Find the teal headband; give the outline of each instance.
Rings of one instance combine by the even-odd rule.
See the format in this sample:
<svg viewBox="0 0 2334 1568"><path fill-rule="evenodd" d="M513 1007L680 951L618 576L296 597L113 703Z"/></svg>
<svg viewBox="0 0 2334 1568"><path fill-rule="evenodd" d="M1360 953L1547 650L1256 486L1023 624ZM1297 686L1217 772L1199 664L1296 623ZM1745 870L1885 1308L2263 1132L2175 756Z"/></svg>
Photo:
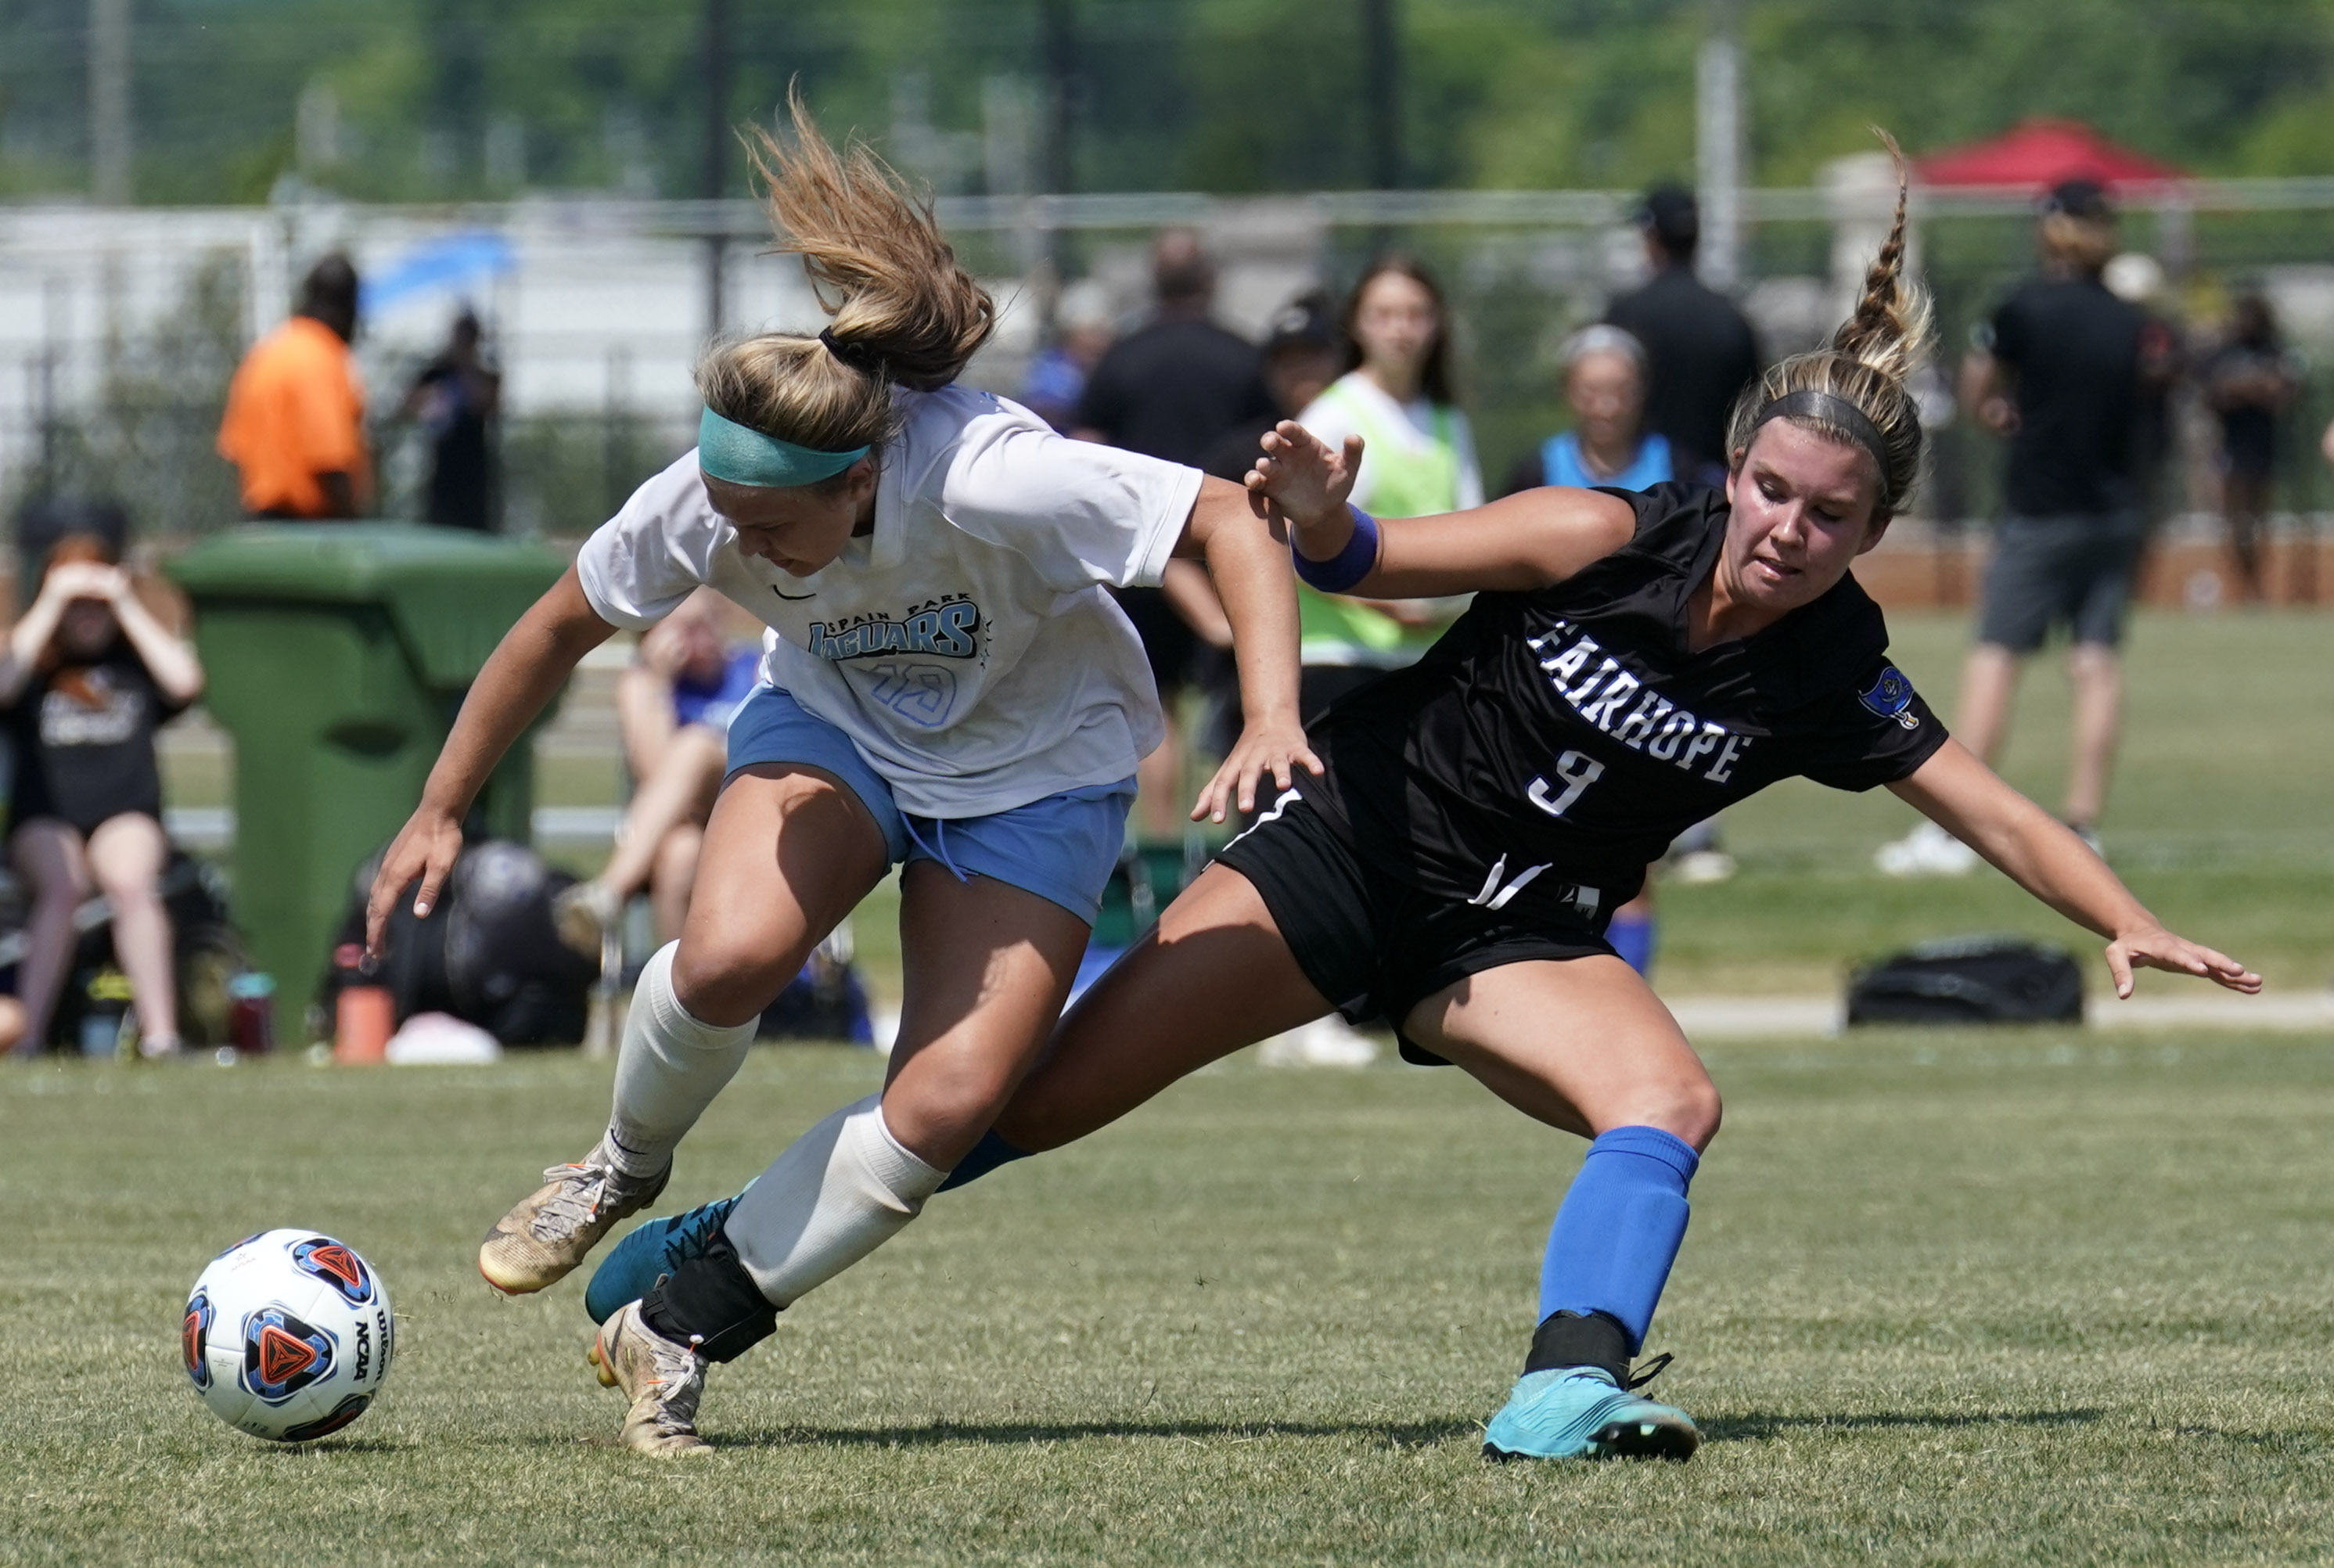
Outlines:
<svg viewBox="0 0 2334 1568"><path fill-rule="evenodd" d="M822 452L780 439L725 418L708 407L699 419L699 462L705 476L738 485L757 487L786 487L810 485L834 476L870 453L868 445L845 452Z"/></svg>

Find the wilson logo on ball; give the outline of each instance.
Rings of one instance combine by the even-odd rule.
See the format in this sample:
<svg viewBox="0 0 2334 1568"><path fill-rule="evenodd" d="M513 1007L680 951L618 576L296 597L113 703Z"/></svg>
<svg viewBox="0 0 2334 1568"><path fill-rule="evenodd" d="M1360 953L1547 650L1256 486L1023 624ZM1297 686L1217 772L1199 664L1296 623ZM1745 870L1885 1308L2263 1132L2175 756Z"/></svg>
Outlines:
<svg viewBox="0 0 2334 1568"><path fill-rule="evenodd" d="M206 1293L198 1291L188 1303L182 1331L182 1353L186 1371L198 1390L210 1387L211 1374L206 1353L207 1334L214 1316L214 1309Z"/></svg>
<svg viewBox="0 0 2334 1568"><path fill-rule="evenodd" d="M327 1237L318 1236L298 1243L290 1251L294 1266L333 1286L350 1305L363 1305L373 1298L374 1287L367 1267L349 1246Z"/></svg>
<svg viewBox="0 0 2334 1568"><path fill-rule="evenodd" d="M265 1403L280 1403L331 1373L334 1360L334 1342L331 1334L314 1327L276 1304L256 1311L246 1321L244 1332L245 1352L241 1380L246 1389Z"/></svg>
<svg viewBox="0 0 2334 1568"><path fill-rule="evenodd" d="M371 1396L366 1394L352 1394L341 1401L329 1414L315 1420L289 1428L284 1432L282 1440L289 1442L306 1442L329 1435L351 1424L363 1413L371 1402Z"/></svg>

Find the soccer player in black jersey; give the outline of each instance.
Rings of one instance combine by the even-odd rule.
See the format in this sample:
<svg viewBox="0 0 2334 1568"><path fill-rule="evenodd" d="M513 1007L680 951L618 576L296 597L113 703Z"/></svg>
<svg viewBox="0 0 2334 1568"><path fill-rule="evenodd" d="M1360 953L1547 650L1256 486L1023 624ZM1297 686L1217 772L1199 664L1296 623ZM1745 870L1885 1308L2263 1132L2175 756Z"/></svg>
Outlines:
<svg viewBox="0 0 2334 1568"><path fill-rule="evenodd" d="M1333 452L1292 422L1268 434L1249 485L1291 528L1299 572L1319 586L1382 599L1476 593L1471 608L1421 661L1333 706L1308 732L1325 770L1294 781L1062 1021L1051 1049L948 1185L1093 1132L1206 1063L1330 1011L1392 1021L1412 1061L1455 1063L1528 1116L1593 1140L1548 1236L1536 1332L1522 1375L1486 1433L1494 1457L1691 1454L1700 1435L1684 1412L1635 1395L1629 1375L1688 1221L1687 1187L1721 1119L1718 1092L1671 1015L1604 939L1604 924L1677 832L1780 778L1801 774L1846 790L1886 784L2043 900L2102 936L2118 996L2141 966L2194 975L2249 993L2261 983L2238 962L2166 931L2078 838L1953 742L1886 654L1882 616L1847 573L1902 506L1918 469L1922 435L1905 383L1925 326L1925 307L1902 281L1902 198L1856 313L1826 348L1773 367L1734 409L1724 490L1666 484L1642 494L1546 487L1457 514L1376 524L1346 505L1360 443ZM669 1271L678 1279L723 1267L717 1205L636 1232L594 1279L588 1304L603 1313Z"/></svg>

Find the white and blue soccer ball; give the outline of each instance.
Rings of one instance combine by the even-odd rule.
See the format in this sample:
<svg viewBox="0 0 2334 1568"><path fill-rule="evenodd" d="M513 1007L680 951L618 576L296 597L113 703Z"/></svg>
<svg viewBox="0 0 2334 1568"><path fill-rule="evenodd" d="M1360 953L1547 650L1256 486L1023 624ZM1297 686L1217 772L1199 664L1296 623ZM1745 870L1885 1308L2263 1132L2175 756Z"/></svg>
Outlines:
<svg viewBox="0 0 2334 1568"><path fill-rule="evenodd" d="M247 1238L220 1254L200 1275L188 1300L182 1332L183 1365L201 1399L224 1422L255 1437L279 1442L305 1442L342 1430L359 1419L375 1398L389 1370L393 1346L393 1315L386 1287L372 1266L345 1243L310 1229L275 1229Z"/></svg>

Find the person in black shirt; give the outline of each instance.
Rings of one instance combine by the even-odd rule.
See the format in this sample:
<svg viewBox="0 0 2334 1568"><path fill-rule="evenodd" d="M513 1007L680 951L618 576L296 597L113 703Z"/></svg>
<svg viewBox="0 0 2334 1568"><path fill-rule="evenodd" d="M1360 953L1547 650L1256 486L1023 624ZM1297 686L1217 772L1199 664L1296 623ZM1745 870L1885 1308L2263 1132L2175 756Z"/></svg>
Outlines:
<svg viewBox="0 0 2334 1568"><path fill-rule="evenodd" d="M1153 321L1111 345L1088 379L1080 402L1075 435L1195 467L1220 437L1238 425L1276 414L1254 345L1210 319L1216 273L1195 232L1181 228L1162 232L1153 247L1153 272L1157 310ZM1176 715L1182 689L1201 678L1201 640L1183 606L1202 616L1210 594L1204 570L1192 562L1171 563L1162 588L1116 589L1115 595L1143 640L1168 724L1167 739L1145 759L1138 774L1141 819L1149 836L1165 839L1180 833L1182 753Z"/></svg>
<svg viewBox="0 0 2334 1568"><path fill-rule="evenodd" d="M476 315L466 308L454 322L447 347L421 369L405 399L403 414L420 420L430 442L431 466L426 494L426 520L432 524L487 532L493 528L494 457L491 424L498 413L501 374L488 363L482 348L482 328Z"/></svg>
<svg viewBox="0 0 2334 1568"><path fill-rule="evenodd" d="M2071 630L2072 757L2064 797L2063 818L2094 845L2118 731L2121 698L2118 646L2143 534L2141 428L2146 395L2168 370L2169 341L2137 307L2110 293L2101 276L2117 245L2113 214L2097 183L2077 179L2059 186L2045 204L2039 227L2043 274L2020 286L2001 306L1962 368L1961 396L1983 425L2010 437L2003 520L1984 579L1976 643L1966 662L1956 725L1966 746L1990 764L2003 739L2021 665L2060 623ZM1880 868L1893 874L1959 873L1972 869L1978 857L1936 825L1924 824L1880 851Z"/></svg>
<svg viewBox="0 0 2334 1568"><path fill-rule="evenodd" d="M1720 1121L1719 1095L1674 1020L1604 939L1604 921L1679 829L1779 779L1801 774L1845 790L1884 784L1966 836L2027 890L2103 935L2119 996L2138 965L2198 975L2250 993L2259 976L2165 930L2080 841L1952 741L1887 655L1886 625L1847 569L1882 536L1917 475L1923 436L1905 380L1919 349L1926 311L1900 280L1905 216L1898 214L1855 314L1824 350L1786 361L1736 404L1726 443L1733 463L1723 492L1671 482L1641 493L1547 487L1460 514L1375 523L1346 505L1360 441L1334 453L1294 423L1274 431L1249 484L1291 529L1299 572L1325 590L1398 598L1474 592L1473 605L1422 661L1336 703L1309 731L1311 779L1281 778L1278 796L1066 1016L1041 1062L946 1184L958 1187L1008 1160L1084 1137L1210 1061L1329 1011L1393 1020L1411 1060L1456 1063L1529 1117L1594 1140L1553 1225L1542 1269L1540 1319L1522 1376L1486 1434L1493 1457L1690 1455L1700 1435L1684 1412L1635 1396L1628 1375L1687 1225L1686 1187ZM652 1279L659 1250L700 1232L715 1207L643 1233L604 1265Z"/></svg>
<svg viewBox="0 0 2334 1568"><path fill-rule="evenodd" d="M53 547L38 594L0 651L0 709L13 756L6 844L11 864L31 887L34 901L18 986L27 1024L18 1052L41 1049L77 943L74 912L94 886L111 905L114 948L131 987L142 1054L163 1058L179 1053L170 925L156 885L168 859L154 731L200 696L205 678L194 651L148 611L106 544L92 535L74 534Z"/></svg>
<svg viewBox="0 0 2334 1568"><path fill-rule="evenodd" d="M2223 508L2242 598L2258 601L2263 592L2260 543L2262 528L2272 497L2281 419L2299 394L2300 380L2291 356L2285 351L2270 303L2259 293L2248 293L2235 302L2228 341L2204 365L2203 377L2205 403L2217 417L2222 435Z"/></svg>
<svg viewBox="0 0 2334 1568"><path fill-rule="evenodd" d="M1612 303L1606 320L1643 343L1651 363L1651 381L1644 409L1645 427L1669 441L1675 476L1716 486L1722 482L1727 467L1726 422L1737 398L1759 374L1759 359L1753 329L1731 302L1697 281L1693 266L1699 241L1698 207L1693 194L1676 187L1652 191L1638 216L1655 274L1646 285Z"/></svg>

